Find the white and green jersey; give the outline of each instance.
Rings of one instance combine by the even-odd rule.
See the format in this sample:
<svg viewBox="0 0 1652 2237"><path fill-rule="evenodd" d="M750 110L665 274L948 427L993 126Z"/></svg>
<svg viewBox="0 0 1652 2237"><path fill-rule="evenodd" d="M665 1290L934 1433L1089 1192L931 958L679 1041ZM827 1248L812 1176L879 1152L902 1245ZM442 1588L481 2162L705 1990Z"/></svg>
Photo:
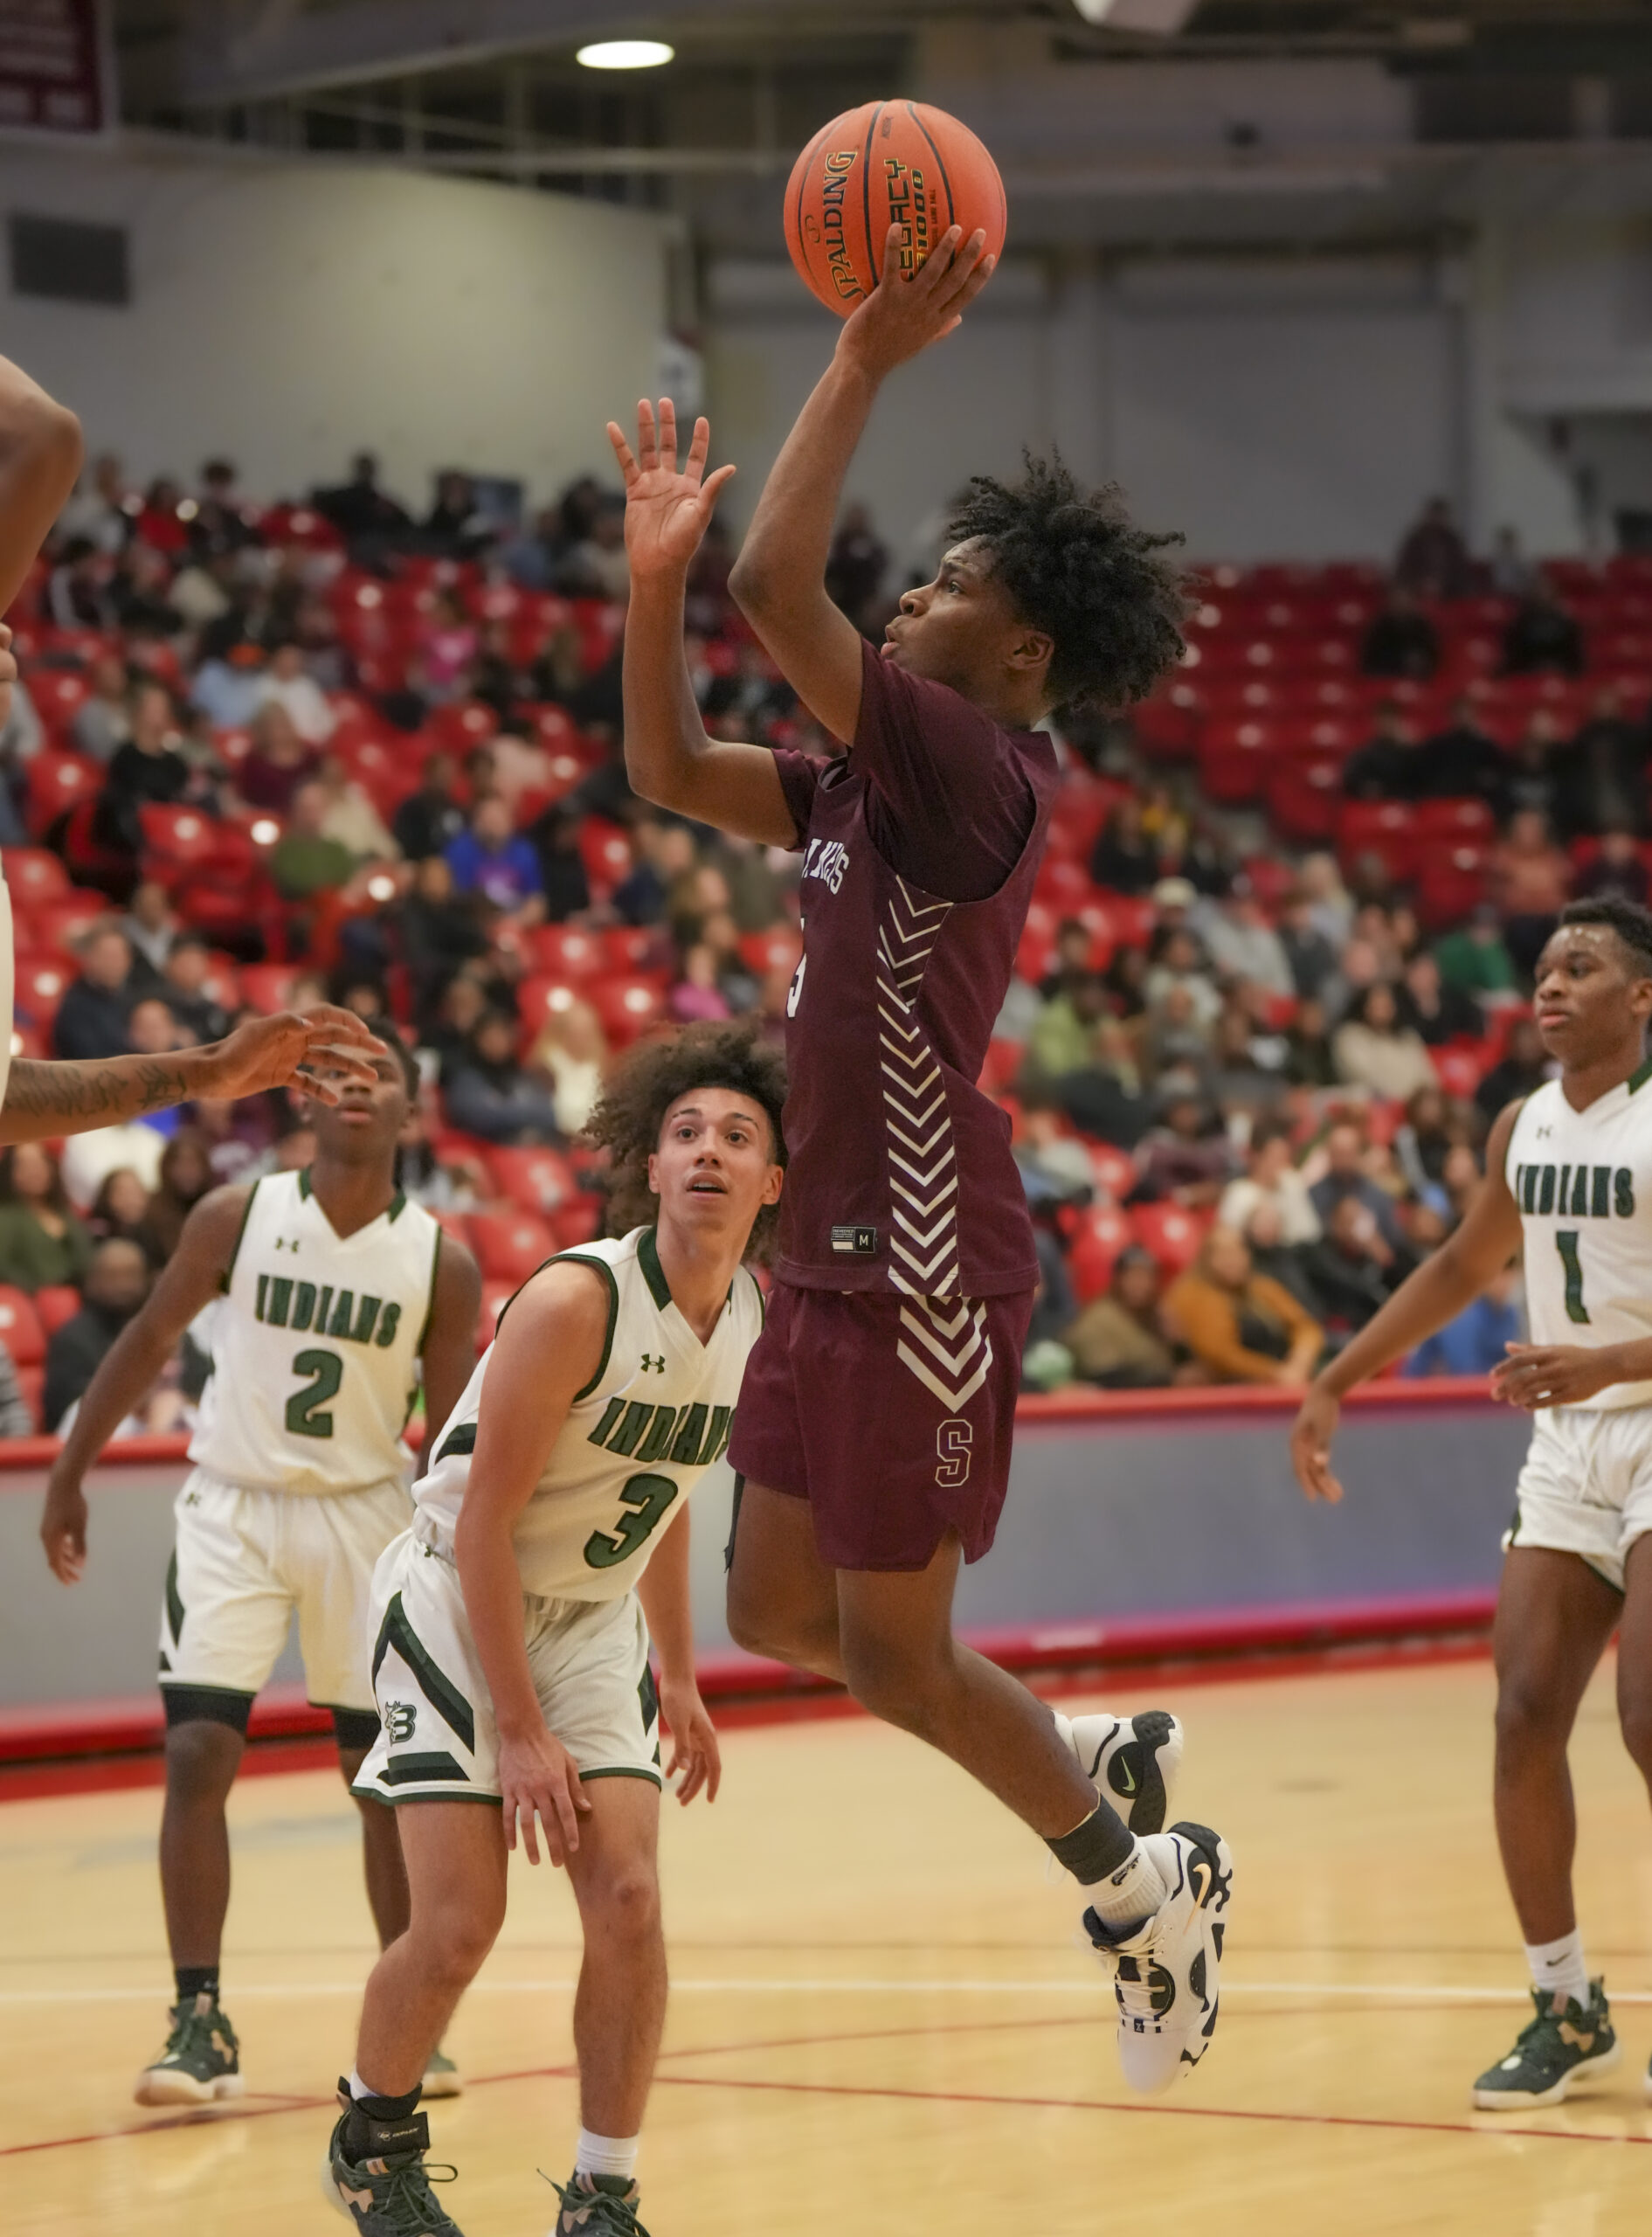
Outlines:
<svg viewBox="0 0 1652 2237"><path fill-rule="evenodd" d="M384 1213L344 1239L338 1236L311 1189L308 1173L270 1175L254 1184L212 1329L212 1367L189 1457L212 1475L232 1485L313 1496L364 1491L408 1479L411 1457L401 1439L419 1382L419 1354L432 1308L441 1232L433 1217L398 1193Z"/></svg>
<svg viewBox="0 0 1652 2237"><path fill-rule="evenodd" d="M576 1396L537 1486L515 1526L514 1543L524 1592L553 1599L598 1602L619 1598L634 1586L652 1552L658 1528L727 1447L747 1357L761 1330L764 1305L755 1278L742 1268L710 1337L703 1345L671 1298L652 1227L640 1227L620 1239L598 1241L559 1256L601 1272L610 1293L606 1337L598 1372ZM429 1472L414 1486L417 1536L451 1559L492 1356L490 1345L453 1410Z"/></svg>
<svg viewBox="0 0 1652 2237"><path fill-rule="evenodd" d="M1524 1274L1531 1340L1540 1345L1608 1346L1652 1337L1652 1063L1579 1111L1572 1109L1559 1081L1545 1083L1524 1101L1511 1131L1505 1168L1508 1185L1520 1211L1524 1239ZM1578 1405L1600 1410L1652 1405L1652 1382L1613 1384Z"/></svg>

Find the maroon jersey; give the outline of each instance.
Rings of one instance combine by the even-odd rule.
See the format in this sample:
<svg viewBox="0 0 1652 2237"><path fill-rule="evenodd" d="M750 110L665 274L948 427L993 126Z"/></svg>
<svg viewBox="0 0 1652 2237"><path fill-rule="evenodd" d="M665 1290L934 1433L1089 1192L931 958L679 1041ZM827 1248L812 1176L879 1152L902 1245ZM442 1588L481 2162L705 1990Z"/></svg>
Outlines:
<svg viewBox="0 0 1652 2237"><path fill-rule="evenodd" d="M867 648L857 736L847 756L828 763L783 750L775 758L805 856L801 891L805 948L787 1005L787 1180L780 1207L778 1278L799 1287L977 1299L1034 1289L1040 1277L1024 1188L1011 1153L1009 1118L975 1085L1013 967L1059 776L1054 746L1039 732L1008 732L946 686L910 675Z"/></svg>

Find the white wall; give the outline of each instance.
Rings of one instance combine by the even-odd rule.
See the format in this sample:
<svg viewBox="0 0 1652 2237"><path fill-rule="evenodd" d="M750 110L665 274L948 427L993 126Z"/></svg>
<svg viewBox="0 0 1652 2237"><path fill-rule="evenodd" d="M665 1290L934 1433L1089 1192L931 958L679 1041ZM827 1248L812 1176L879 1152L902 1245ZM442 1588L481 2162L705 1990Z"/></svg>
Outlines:
<svg viewBox="0 0 1652 2237"><path fill-rule="evenodd" d="M417 503L427 502L431 470L446 465L526 477L539 495L609 457L603 426L653 386L665 317L665 225L642 214L504 187L339 164L0 153L0 210L128 225L134 301L123 309L10 297L0 271L0 346L81 413L92 447L118 448L136 476L172 469L191 478L201 460L220 451L238 461L249 492L290 495L342 475L349 453L365 445L381 454L387 483Z"/></svg>

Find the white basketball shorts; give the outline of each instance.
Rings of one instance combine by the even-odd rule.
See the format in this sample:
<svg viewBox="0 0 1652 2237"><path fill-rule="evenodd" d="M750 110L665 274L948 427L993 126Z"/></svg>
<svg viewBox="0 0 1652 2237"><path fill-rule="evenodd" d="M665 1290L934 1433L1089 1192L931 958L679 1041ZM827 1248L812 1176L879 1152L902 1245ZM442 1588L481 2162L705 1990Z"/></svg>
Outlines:
<svg viewBox="0 0 1652 2237"><path fill-rule="evenodd" d="M456 1567L408 1531L384 1554L374 1581L375 1620L372 1669L382 1733L358 1772L353 1791L392 1804L414 1798L499 1799L498 1741L488 1691L472 1635ZM523 1595L524 1640L546 1727L573 1757L582 1779L627 1776L662 1784L656 1693L648 1660L648 1634L639 1600L632 1594L596 1603Z"/></svg>
<svg viewBox="0 0 1652 2237"><path fill-rule="evenodd" d="M1559 1408L1537 1412L1528 1455L1517 1481L1516 1517L1503 1541L1505 1548L1527 1547L1575 1553L1619 1592L1623 1591L1627 1551L1637 1537L1652 1527L1652 1407L1614 1409Z"/></svg>
<svg viewBox="0 0 1652 2237"><path fill-rule="evenodd" d="M408 1525L411 1504L405 1490L395 1483L336 1496L302 1496L233 1486L197 1467L175 1501L176 1548L168 1576L161 1624L159 1684L253 1694L265 1684L281 1652L295 1610L308 1695L317 1705L371 1712L371 1586L376 1564L385 1548Z"/></svg>

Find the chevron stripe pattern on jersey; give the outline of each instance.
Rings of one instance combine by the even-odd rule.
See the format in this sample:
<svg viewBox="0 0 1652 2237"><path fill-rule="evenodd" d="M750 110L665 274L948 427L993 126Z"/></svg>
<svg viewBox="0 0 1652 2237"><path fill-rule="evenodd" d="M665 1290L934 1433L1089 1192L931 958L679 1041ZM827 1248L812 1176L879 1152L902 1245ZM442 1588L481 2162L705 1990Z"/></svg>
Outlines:
<svg viewBox="0 0 1652 2237"><path fill-rule="evenodd" d="M957 1288L957 1165L944 1081L928 1038L916 1015L916 1001L936 942L952 904L917 898L899 877L879 929L875 971L880 1024L881 1059L891 1188L890 1282L911 1296L954 1294Z"/></svg>
<svg viewBox="0 0 1652 2237"><path fill-rule="evenodd" d="M899 1359L953 1416L958 1414L984 1383L994 1360L983 1304L962 1299L914 1298L902 1304L896 1352Z"/></svg>

